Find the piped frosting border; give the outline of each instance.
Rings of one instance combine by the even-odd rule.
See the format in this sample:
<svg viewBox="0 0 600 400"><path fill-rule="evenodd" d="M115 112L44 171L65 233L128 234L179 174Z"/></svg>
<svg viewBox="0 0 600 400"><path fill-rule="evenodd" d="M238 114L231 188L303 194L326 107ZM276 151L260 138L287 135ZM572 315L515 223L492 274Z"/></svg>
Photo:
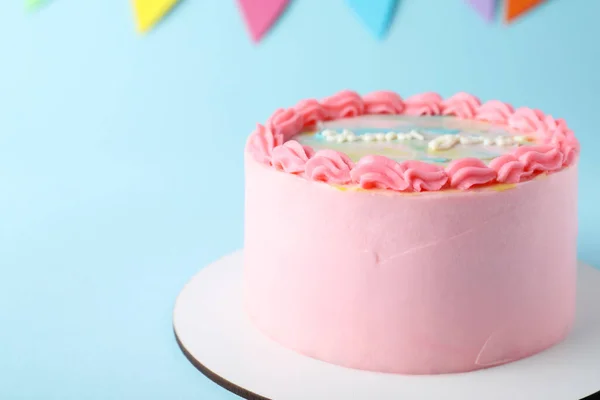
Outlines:
<svg viewBox="0 0 600 400"><path fill-rule="evenodd" d="M312 99L304 100L291 108L277 110L264 125L258 124L256 130L250 135L245 150L258 162L284 172L301 176L307 179L338 185L357 185L364 189L383 189L405 192L438 191L449 188L464 190L490 184L513 184L528 180L540 174L554 172L575 163L580 150L579 143L563 119L556 119L538 110L525 107L515 109L509 104L494 100L483 103L475 96L462 92L446 99L433 92L422 93L403 100L397 93L389 91L378 91L362 96L348 89L319 101ZM458 118L490 122L510 128L513 132L534 135L540 144L518 147L511 153L497 157L487 164L477 158L464 158L453 161L446 168L420 161L397 162L385 156L371 155L362 158L354 164L346 154L330 149L316 151L291 139L297 134L319 122L373 114L421 116L454 116Z"/></svg>

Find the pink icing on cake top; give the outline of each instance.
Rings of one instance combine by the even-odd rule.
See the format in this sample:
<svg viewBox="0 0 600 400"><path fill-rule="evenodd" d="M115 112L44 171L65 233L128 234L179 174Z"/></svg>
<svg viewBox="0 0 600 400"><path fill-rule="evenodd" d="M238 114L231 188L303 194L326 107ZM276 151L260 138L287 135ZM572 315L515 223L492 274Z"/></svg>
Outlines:
<svg viewBox="0 0 600 400"><path fill-rule="evenodd" d="M306 164L306 175L313 180L336 184L348 184L351 180L350 173L354 166L353 162L344 154L333 150L319 150Z"/></svg>
<svg viewBox="0 0 600 400"><path fill-rule="evenodd" d="M351 172L352 181L358 183L360 187L367 189L371 188L388 189L399 191L403 191L408 190L418 192L425 190L430 191L440 190L446 184L448 177L442 168L438 166L419 161L407 161L398 163L386 157L377 155L363 157Z"/></svg>
<svg viewBox="0 0 600 400"><path fill-rule="evenodd" d="M461 92L442 102L442 115L453 115L463 119L473 119L475 116L478 109L481 104L480 100L475 96L462 92Z"/></svg>
<svg viewBox="0 0 600 400"><path fill-rule="evenodd" d="M501 124L506 124L509 118L514 111L513 107L509 104L496 100L492 100L483 104L476 110L476 114L475 119L477 120L484 121Z"/></svg>
<svg viewBox="0 0 600 400"><path fill-rule="evenodd" d="M450 180L450 185L454 188L465 190L477 185L483 185L494 181L497 175L495 170L487 166L480 159L472 158L466 158L453 161L446 170Z"/></svg>
<svg viewBox="0 0 600 400"><path fill-rule="evenodd" d="M442 108L442 98L439 94L432 92L428 92L426 93L420 94L412 96L405 100L405 107L404 114L414 116L423 116L440 115Z"/></svg>
<svg viewBox="0 0 600 400"><path fill-rule="evenodd" d="M307 146L303 146L295 140L291 140L273 149L271 162L274 167L285 172L295 174L304 172L306 163L314 153L313 149Z"/></svg>
<svg viewBox="0 0 600 400"><path fill-rule="evenodd" d="M364 96L363 99L365 106L365 114L400 114L405 110L405 105L401 97L394 92L388 91L376 91Z"/></svg>
<svg viewBox="0 0 600 400"><path fill-rule="evenodd" d="M489 167L496 171L496 180L501 183L511 184L518 183L525 172L525 163L521 161L513 154L507 154L496 158L489 163Z"/></svg>
<svg viewBox="0 0 600 400"><path fill-rule="evenodd" d="M543 173L552 173L575 163L581 147L573 133L562 119L556 119L537 110L524 107L514 110L511 105L494 100L482 104L476 96L461 92L445 100L437 93L429 92L412 96L404 100L396 93L388 91L378 91L362 96L352 91L346 90L319 101L312 99L302 101L292 108L278 110L270 117L265 126L261 125L250 135L246 148L256 161L287 173L297 174L311 180L343 185L350 184L357 185L364 189L372 188L412 192L443 190L449 187L461 190L494 183L517 183ZM354 164L347 155L333 150L322 150L315 152L309 147L290 139L307 127L323 121L360 116L366 114L382 114L420 116L448 115L463 119L471 119L504 125L516 132L535 134L543 145L517 147L513 153L500 156L486 164L479 159L467 158L455 160L446 168L420 161L397 162L385 156L373 155L364 157Z"/></svg>

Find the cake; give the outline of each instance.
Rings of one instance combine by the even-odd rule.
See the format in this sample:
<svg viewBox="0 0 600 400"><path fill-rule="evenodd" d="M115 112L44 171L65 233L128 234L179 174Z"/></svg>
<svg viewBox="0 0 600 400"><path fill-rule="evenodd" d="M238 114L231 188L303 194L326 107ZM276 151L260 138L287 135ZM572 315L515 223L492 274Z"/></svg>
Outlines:
<svg viewBox="0 0 600 400"><path fill-rule="evenodd" d="M264 125L259 125L246 142L245 163L244 309L255 327L265 335L289 349L316 359L350 368L398 374L433 374L466 372L519 360L562 342L573 325L575 310L577 211L577 162L580 145L564 121L530 108L516 108L497 100L482 102L472 94L460 93L445 99L433 92L402 98L394 92L382 91L361 96L349 90L321 100L305 100L290 108L277 110Z"/></svg>

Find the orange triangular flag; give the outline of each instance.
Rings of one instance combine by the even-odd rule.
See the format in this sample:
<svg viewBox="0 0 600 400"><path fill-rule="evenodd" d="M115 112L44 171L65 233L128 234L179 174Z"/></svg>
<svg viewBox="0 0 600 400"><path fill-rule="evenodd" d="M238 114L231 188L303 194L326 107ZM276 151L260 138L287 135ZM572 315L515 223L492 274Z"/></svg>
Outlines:
<svg viewBox="0 0 600 400"><path fill-rule="evenodd" d="M512 22L512 21L545 1L546 0L507 0L507 4L505 14L505 21L508 23Z"/></svg>

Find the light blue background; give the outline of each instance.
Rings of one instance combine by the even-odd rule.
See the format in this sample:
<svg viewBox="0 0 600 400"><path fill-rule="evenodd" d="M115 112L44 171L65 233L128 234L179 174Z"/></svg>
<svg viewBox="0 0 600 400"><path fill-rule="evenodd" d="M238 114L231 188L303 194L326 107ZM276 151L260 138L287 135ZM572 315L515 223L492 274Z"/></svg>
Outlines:
<svg viewBox="0 0 600 400"><path fill-rule="evenodd" d="M584 146L580 167L580 256L587 261L600 266L597 230L600 221L596 147L600 144L597 120L600 88L599 3L586 0L552 0L513 26L487 25L460 0L402 0L387 41L375 41L342 1L296 0L280 22L258 47L250 43L234 1L185 1L168 19L146 37L136 36L129 1L58 0L35 15L25 15L20 1L1 1L0 16L0 399L230 399L235 397L206 379L187 362L176 346L171 329L171 308L181 287L202 266L242 246L243 226L243 180L242 151L246 135L278 106L291 106L301 98L325 96L347 87L363 92L388 88L406 95L434 89L446 96L461 90L476 93L484 99L499 98L517 105L530 105L567 119Z"/></svg>

